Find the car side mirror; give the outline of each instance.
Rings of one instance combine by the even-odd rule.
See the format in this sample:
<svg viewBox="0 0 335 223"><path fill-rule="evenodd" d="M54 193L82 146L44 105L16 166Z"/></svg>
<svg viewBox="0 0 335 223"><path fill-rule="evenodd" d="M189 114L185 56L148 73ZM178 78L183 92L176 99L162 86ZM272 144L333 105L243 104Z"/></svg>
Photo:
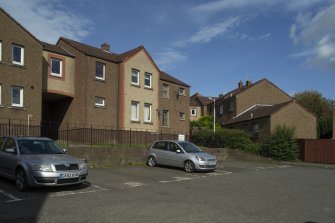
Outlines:
<svg viewBox="0 0 335 223"><path fill-rule="evenodd" d="M63 152L66 153L67 153L67 149L66 148L62 148Z"/></svg>
<svg viewBox="0 0 335 223"><path fill-rule="evenodd" d="M16 154L16 149L14 148L7 148L6 147L5 152L8 153Z"/></svg>

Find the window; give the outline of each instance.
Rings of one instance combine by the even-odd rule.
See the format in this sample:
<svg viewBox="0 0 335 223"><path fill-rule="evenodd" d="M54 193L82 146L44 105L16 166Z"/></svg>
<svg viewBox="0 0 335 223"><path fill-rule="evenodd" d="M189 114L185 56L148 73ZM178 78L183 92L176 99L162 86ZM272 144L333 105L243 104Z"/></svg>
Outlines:
<svg viewBox="0 0 335 223"><path fill-rule="evenodd" d="M151 119L151 115L152 105L150 104L146 104L148 103L144 104L144 122L149 122L153 121Z"/></svg>
<svg viewBox="0 0 335 223"><path fill-rule="evenodd" d="M163 118L162 122L162 126L167 127L169 126L169 112L167 110L163 110L162 115L162 120Z"/></svg>
<svg viewBox="0 0 335 223"><path fill-rule="evenodd" d="M169 98L169 85L167 84L163 84L162 93L162 97L165 98Z"/></svg>
<svg viewBox="0 0 335 223"><path fill-rule="evenodd" d="M196 116L197 114L197 110L193 108L192 110L191 108L191 116Z"/></svg>
<svg viewBox="0 0 335 223"><path fill-rule="evenodd" d="M131 103L131 121L139 121L139 102L133 101Z"/></svg>
<svg viewBox="0 0 335 223"><path fill-rule="evenodd" d="M233 112L234 110L234 101L230 101L229 104L229 112Z"/></svg>
<svg viewBox="0 0 335 223"><path fill-rule="evenodd" d="M105 80L105 64L97 62L96 63L96 79L103 80Z"/></svg>
<svg viewBox="0 0 335 223"><path fill-rule="evenodd" d="M105 98L96 96L95 99L95 106L101 107L105 107Z"/></svg>
<svg viewBox="0 0 335 223"><path fill-rule="evenodd" d="M160 142L156 142L153 147L153 148L161 150L168 150L168 142L162 141L158 141Z"/></svg>
<svg viewBox="0 0 335 223"><path fill-rule="evenodd" d="M12 63L15 64L20 65L24 65L24 48L20 46L16 45L13 44L12 47Z"/></svg>
<svg viewBox="0 0 335 223"><path fill-rule="evenodd" d="M131 84L139 85L139 74L140 74L139 70L133 69L132 68L131 80Z"/></svg>
<svg viewBox="0 0 335 223"><path fill-rule="evenodd" d="M144 85L145 87L150 88L153 86L151 84L152 80L152 74L148 73L145 73L144 81Z"/></svg>
<svg viewBox="0 0 335 223"><path fill-rule="evenodd" d="M181 112L179 112L179 120L185 120L185 113Z"/></svg>
<svg viewBox="0 0 335 223"><path fill-rule="evenodd" d="M179 95L184 96L185 96L185 89L183 88L179 88Z"/></svg>
<svg viewBox="0 0 335 223"><path fill-rule="evenodd" d="M219 110L219 114L221 114L222 116L223 112L223 105L220 105Z"/></svg>
<svg viewBox="0 0 335 223"><path fill-rule="evenodd" d="M12 86L11 89L11 106L16 107L23 107L23 89L22 87Z"/></svg>
<svg viewBox="0 0 335 223"><path fill-rule="evenodd" d="M51 58L51 75L53 76L62 77L62 61L58 59Z"/></svg>
<svg viewBox="0 0 335 223"><path fill-rule="evenodd" d="M254 125L253 123L252 136L255 137L259 137L259 125L260 124L256 123Z"/></svg>
<svg viewBox="0 0 335 223"><path fill-rule="evenodd" d="M2 60L2 41L0 39L0 63Z"/></svg>

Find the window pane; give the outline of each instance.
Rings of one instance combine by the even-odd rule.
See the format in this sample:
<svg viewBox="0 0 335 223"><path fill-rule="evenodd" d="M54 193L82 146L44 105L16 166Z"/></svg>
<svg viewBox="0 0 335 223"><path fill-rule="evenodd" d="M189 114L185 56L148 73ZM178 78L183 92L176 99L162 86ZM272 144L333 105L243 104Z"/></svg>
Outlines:
<svg viewBox="0 0 335 223"><path fill-rule="evenodd" d="M168 111L165 111L164 109L163 113L162 117L163 115L163 124L162 125L164 126L168 126L169 120L169 116Z"/></svg>
<svg viewBox="0 0 335 223"><path fill-rule="evenodd" d="M168 98L168 92L169 86L165 84L163 84L162 95L164 98Z"/></svg>
<svg viewBox="0 0 335 223"><path fill-rule="evenodd" d="M105 98L101 97L95 97L95 105L98 106L105 106Z"/></svg>
<svg viewBox="0 0 335 223"><path fill-rule="evenodd" d="M151 104L145 104L144 109L144 121L149 122L151 122Z"/></svg>
<svg viewBox="0 0 335 223"><path fill-rule="evenodd" d="M146 87L151 87L151 74L147 73L145 73L145 78L144 83Z"/></svg>
<svg viewBox="0 0 335 223"><path fill-rule="evenodd" d="M139 71L135 69L132 69L131 83L132 82L134 84L139 84Z"/></svg>
<svg viewBox="0 0 335 223"><path fill-rule="evenodd" d="M11 95L11 105L14 106L18 106L22 107L23 103L22 104L23 99L22 101L23 93L23 89L19 87L12 87L11 92L12 90Z"/></svg>
<svg viewBox="0 0 335 223"><path fill-rule="evenodd" d="M55 74L61 76L61 64L62 64L60 60L55 59L51 59L51 70L52 74Z"/></svg>
<svg viewBox="0 0 335 223"><path fill-rule="evenodd" d="M131 120L138 121L138 102L131 102Z"/></svg>
<svg viewBox="0 0 335 223"><path fill-rule="evenodd" d="M105 79L105 65L101 63L97 62L96 63L96 78L101 79Z"/></svg>
<svg viewBox="0 0 335 223"><path fill-rule="evenodd" d="M183 88L179 88L179 95L185 95L185 89Z"/></svg>
<svg viewBox="0 0 335 223"><path fill-rule="evenodd" d="M21 58L21 52L22 54L21 49L21 47L17 46L14 45L13 48L13 62L20 63L20 64L22 63Z"/></svg>

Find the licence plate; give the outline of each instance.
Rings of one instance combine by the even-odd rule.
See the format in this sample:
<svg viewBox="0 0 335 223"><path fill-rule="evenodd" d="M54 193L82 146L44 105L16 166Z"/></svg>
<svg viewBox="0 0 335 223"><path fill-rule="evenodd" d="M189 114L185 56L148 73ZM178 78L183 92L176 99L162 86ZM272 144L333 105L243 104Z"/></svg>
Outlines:
<svg viewBox="0 0 335 223"><path fill-rule="evenodd" d="M216 162L209 162L209 165L214 165L212 166L216 165Z"/></svg>
<svg viewBox="0 0 335 223"><path fill-rule="evenodd" d="M75 178L79 177L78 173L61 173L60 176L62 178Z"/></svg>

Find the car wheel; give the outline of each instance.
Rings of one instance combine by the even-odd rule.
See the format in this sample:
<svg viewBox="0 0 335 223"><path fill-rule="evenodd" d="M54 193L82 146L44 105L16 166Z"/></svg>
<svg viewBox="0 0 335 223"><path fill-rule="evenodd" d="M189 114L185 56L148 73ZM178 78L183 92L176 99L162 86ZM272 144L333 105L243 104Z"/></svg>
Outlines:
<svg viewBox="0 0 335 223"><path fill-rule="evenodd" d="M18 191L23 192L29 190L28 180L27 179L25 171L24 172L23 168L19 168L16 173L16 186Z"/></svg>
<svg viewBox="0 0 335 223"><path fill-rule="evenodd" d="M186 162L185 160L184 167L185 172L186 172L190 173L195 171L195 166L193 162L189 160L187 160Z"/></svg>
<svg viewBox="0 0 335 223"><path fill-rule="evenodd" d="M152 156L149 157L147 162L150 167L155 167L157 164L156 158Z"/></svg>

